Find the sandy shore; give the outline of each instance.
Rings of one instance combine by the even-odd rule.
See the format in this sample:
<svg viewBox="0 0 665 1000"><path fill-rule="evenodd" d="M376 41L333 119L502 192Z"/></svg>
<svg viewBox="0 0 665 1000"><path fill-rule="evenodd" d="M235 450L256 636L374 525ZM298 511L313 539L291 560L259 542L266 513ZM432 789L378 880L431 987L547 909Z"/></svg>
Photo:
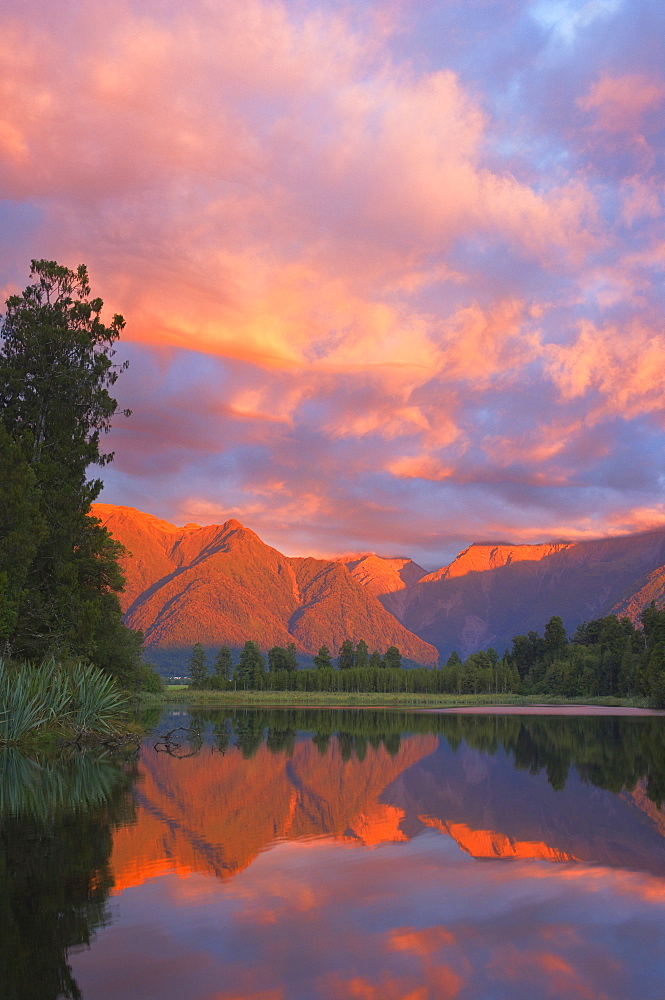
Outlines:
<svg viewBox="0 0 665 1000"><path fill-rule="evenodd" d="M660 711L640 708L587 705L553 705L549 705L501 706L492 706L433 708L424 710L428 712L461 714L522 715L586 716L665 716L665 711Z"/></svg>

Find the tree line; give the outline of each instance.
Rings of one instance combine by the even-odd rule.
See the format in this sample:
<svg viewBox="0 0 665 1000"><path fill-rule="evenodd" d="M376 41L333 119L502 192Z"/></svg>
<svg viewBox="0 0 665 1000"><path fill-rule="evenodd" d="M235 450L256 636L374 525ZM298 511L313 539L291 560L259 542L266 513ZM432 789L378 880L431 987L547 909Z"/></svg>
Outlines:
<svg viewBox="0 0 665 1000"><path fill-rule="evenodd" d="M435 669L420 667L404 669L400 650L391 645L383 656L377 651L369 654L367 643L361 639L355 645L348 639L342 645L335 665L328 646L323 645L313 659L311 668L298 669L295 644L271 648L265 657L257 643L248 640L234 665L231 649L222 645L210 669L205 650L198 642L194 647L189 664L190 686L197 689L236 690L490 694L550 694L568 697L635 696L646 698L654 707L665 707L665 610L652 603L642 613L636 626L628 618L611 615L580 624L570 640L559 615L551 617L542 636L534 630L514 637L511 648L501 656L492 648L472 653L464 661L454 650L443 665Z"/></svg>
<svg viewBox="0 0 665 1000"><path fill-rule="evenodd" d="M198 642L193 648L188 667L190 687L201 690L222 690L365 691L400 690L394 683L393 675L404 675L419 672L403 670L401 651L396 647L390 645L383 656L377 651L370 653L366 642L360 639L355 646L351 639L343 642L335 665L328 646L323 644L313 659L313 668L299 669L295 643L291 643L284 647L274 646L264 655L256 642L250 640L245 643L235 664L229 647L223 645L216 654L211 671L205 648Z"/></svg>

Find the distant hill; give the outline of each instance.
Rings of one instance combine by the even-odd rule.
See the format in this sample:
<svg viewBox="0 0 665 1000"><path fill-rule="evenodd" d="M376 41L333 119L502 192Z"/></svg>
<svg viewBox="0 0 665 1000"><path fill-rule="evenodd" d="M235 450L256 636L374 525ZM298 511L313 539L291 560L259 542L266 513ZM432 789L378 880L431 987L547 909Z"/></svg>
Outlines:
<svg viewBox="0 0 665 1000"><path fill-rule="evenodd" d="M395 644L407 659L432 666L437 660L436 649L408 631L340 562L285 557L236 520L205 527L193 524L180 528L131 508L96 504L92 511L129 553L121 562L128 582L121 602L127 624L144 632L149 657L162 664L167 651L170 666L183 659L172 654L185 649L188 653L196 641L207 647L241 647L249 638L265 649L294 642L299 652L312 657L325 642L336 656L344 639L365 639L371 649L382 651Z"/></svg>
<svg viewBox="0 0 665 1000"><path fill-rule="evenodd" d="M602 540L521 545L503 543L471 545L446 566L430 574L408 558L385 558L369 552L332 560L285 557L236 520L204 527L192 523L180 528L132 508L98 504L92 510L131 554L122 561L128 584L122 601L127 623L144 631L150 657L175 665L197 640L211 648L224 644L237 648L252 638L264 648L294 642L300 655L310 657L326 642L335 656L343 639L365 639L371 649L396 645L411 662L432 665L455 649L462 655L493 645L501 654L515 635L532 629L541 633L549 617L560 614L569 633L582 621L613 613L628 615L634 621L652 598L661 604L665 596L665 529Z"/></svg>
<svg viewBox="0 0 665 1000"><path fill-rule="evenodd" d="M665 529L656 531L592 541L535 545L473 545L461 553L450 565L423 577L408 591L399 617L406 627L437 647L441 655L446 657L455 648L463 657L476 649L494 646L501 654L515 635L532 629L541 632L551 615L560 615L569 634L579 623L612 613L625 614L635 621L642 609L653 597L662 599L665 580Z"/></svg>

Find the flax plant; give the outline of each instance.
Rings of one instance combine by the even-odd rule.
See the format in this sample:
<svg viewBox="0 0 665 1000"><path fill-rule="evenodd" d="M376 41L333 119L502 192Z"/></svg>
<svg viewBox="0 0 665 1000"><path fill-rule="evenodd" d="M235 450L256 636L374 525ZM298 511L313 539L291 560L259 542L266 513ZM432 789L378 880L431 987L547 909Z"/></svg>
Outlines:
<svg viewBox="0 0 665 1000"><path fill-rule="evenodd" d="M73 730L98 730L109 731L125 705L125 696L120 692L111 676L89 665L79 664L68 670L51 658L37 667L27 663L12 667L0 658L0 744L16 744L41 731L50 729Z"/></svg>

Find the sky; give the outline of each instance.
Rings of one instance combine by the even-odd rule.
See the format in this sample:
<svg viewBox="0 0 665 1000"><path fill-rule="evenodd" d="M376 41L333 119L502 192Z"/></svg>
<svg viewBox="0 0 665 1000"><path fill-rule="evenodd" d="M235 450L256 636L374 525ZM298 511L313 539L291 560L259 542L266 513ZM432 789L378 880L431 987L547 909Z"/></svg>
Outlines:
<svg viewBox="0 0 665 1000"><path fill-rule="evenodd" d="M93 293L127 320L117 357L131 363L114 388L130 419L118 418L107 444L117 456L104 470L103 502L133 506L175 523L220 523L234 516L287 555L363 552L409 556L431 570L474 541L534 542L591 538L665 526L664 270L665 6L661 0L248 0L60 0L4 0L0 16L0 299L27 286L32 257L88 266Z"/></svg>

